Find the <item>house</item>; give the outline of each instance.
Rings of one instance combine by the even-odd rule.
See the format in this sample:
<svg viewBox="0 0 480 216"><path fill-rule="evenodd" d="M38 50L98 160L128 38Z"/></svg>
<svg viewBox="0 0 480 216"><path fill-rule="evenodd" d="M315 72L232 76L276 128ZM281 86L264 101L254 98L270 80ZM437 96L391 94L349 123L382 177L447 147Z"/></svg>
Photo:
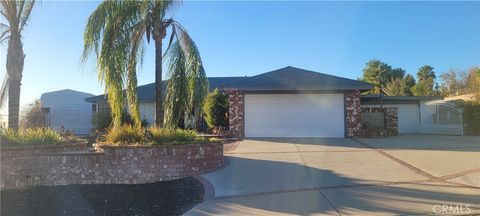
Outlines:
<svg viewBox="0 0 480 216"><path fill-rule="evenodd" d="M46 126L58 130L67 130L72 131L76 135L89 135L92 129L92 108L91 104L86 102L85 99L94 96L93 94L66 89L62 90L44 93L40 97L42 110L46 116Z"/></svg>
<svg viewBox="0 0 480 216"><path fill-rule="evenodd" d="M373 95L361 95L361 108L382 107L396 107L398 110L398 132L403 133L441 134L458 135L463 135L462 112L460 107L446 99L443 99L439 96L395 96Z"/></svg>
<svg viewBox="0 0 480 216"><path fill-rule="evenodd" d="M360 108L360 93L372 89L371 85L364 82L306 70L290 66L251 77L230 84L224 91L230 91L230 129L239 136L252 137L348 137L353 136L359 128Z"/></svg>
<svg viewBox="0 0 480 216"><path fill-rule="evenodd" d="M360 93L373 88L370 84L359 81L306 70L293 67L287 67L251 77L219 77L209 78L211 90L217 88L230 94L230 130L238 136L253 137L342 137L349 136L359 127L360 107ZM149 122L153 122L154 114L154 83L138 87L138 92L141 116ZM87 102L93 103L96 111L108 108L104 94L86 99Z"/></svg>

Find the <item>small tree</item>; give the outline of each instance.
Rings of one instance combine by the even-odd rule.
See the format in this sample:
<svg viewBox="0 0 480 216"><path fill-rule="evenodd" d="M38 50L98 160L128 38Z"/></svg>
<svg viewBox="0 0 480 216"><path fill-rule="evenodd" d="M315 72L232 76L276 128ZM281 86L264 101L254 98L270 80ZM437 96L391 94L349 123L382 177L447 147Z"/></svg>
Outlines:
<svg viewBox="0 0 480 216"><path fill-rule="evenodd" d="M229 110L228 101L228 96L216 89L214 91L208 94L206 98L203 106L203 110L205 118L207 124L210 129L214 128L219 129L226 129L228 126L228 108Z"/></svg>
<svg viewBox="0 0 480 216"><path fill-rule="evenodd" d="M371 84L373 85L373 89L369 91L369 93L374 94L378 94L382 93L382 88L385 87L386 83L388 83L392 77L392 70L391 66L381 61L375 59L368 62L363 70L363 76L361 80ZM403 72L404 73L401 69L396 69L397 76L398 75Z"/></svg>
<svg viewBox="0 0 480 216"><path fill-rule="evenodd" d="M24 128L33 128L44 127L45 125L45 115L42 113L41 108L41 103L39 99L36 99L31 103L26 106L22 111L23 117L21 120L21 127Z"/></svg>

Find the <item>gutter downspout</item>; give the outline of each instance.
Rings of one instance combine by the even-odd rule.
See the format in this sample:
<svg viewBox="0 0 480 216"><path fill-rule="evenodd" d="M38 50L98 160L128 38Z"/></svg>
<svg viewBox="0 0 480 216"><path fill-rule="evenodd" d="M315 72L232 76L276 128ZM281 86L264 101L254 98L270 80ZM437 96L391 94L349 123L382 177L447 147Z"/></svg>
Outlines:
<svg viewBox="0 0 480 216"><path fill-rule="evenodd" d="M381 104L380 102L380 108L384 109L383 108L383 94L380 94L380 100Z"/></svg>

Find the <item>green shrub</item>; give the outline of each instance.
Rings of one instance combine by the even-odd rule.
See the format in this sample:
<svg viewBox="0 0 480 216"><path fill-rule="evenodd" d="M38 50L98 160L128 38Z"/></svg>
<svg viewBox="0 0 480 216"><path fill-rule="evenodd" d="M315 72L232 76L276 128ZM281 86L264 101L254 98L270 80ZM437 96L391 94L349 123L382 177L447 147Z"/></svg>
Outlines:
<svg viewBox="0 0 480 216"><path fill-rule="evenodd" d="M177 129L159 128L153 127L148 130L151 134L151 138L154 144L162 144L169 143L174 144L187 143L192 142L198 140L196 131L190 130L181 129Z"/></svg>
<svg viewBox="0 0 480 216"><path fill-rule="evenodd" d="M93 115L93 124L97 130L104 131L105 131L110 127L112 120L110 113L110 112L105 111L101 111L96 113Z"/></svg>
<svg viewBox="0 0 480 216"><path fill-rule="evenodd" d="M79 141L79 139L72 136L65 137L60 134L54 130L47 128L31 128L22 130L15 131L11 129L0 130L0 142L4 145L36 145L55 144L59 144L68 142Z"/></svg>
<svg viewBox="0 0 480 216"><path fill-rule="evenodd" d="M42 113L42 109L40 100L36 99L31 103L26 106L22 111L23 118L21 118L20 124L22 129L23 128L36 128L45 127L46 123L45 121L46 117L44 113Z"/></svg>
<svg viewBox="0 0 480 216"><path fill-rule="evenodd" d="M180 129L158 128L154 127L148 128L144 128L136 127L129 125L124 125L108 130L104 137L106 142L115 145L158 145L171 144L175 145L180 144L194 144L213 143L217 143L222 141L221 139L211 138L199 137L195 131L191 130Z"/></svg>
<svg viewBox="0 0 480 216"><path fill-rule="evenodd" d="M214 90L214 91L208 94L205 100L203 107L203 111L205 116L205 120L209 128L212 129L214 128L224 130L228 127L228 111L229 107L228 102L228 95L224 94L217 89Z"/></svg>
<svg viewBox="0 0 480 216"><path fill-rule="evenodd" d="M93 116L93 123L95 126L97 130L103 131L107 131L110 127L112 124L112 118L110 112L106 111L102 111L95 113ZM128 112L123 112L122 114L121 121L123 125L133 125L134 123L132 118ZM149 123L145 118L141 122L142 127L148 127Z"/></svg>
<svg viewBox="0 0 480 216"><path fill-rule="evenodd" d="M139 127L135 127L131 125L122 125L108 130L105 136L107 142L114 144L138 144L142 143L144 135L144 131L143 129Z"/></svg>
<svg viewBox="0 0 480 216"><path fill-rule="evenodd" d="M465 128L465 134L470 135L480 135L480 99L479 99L472 101L468 101L463 104L463 117Z"/></svg>

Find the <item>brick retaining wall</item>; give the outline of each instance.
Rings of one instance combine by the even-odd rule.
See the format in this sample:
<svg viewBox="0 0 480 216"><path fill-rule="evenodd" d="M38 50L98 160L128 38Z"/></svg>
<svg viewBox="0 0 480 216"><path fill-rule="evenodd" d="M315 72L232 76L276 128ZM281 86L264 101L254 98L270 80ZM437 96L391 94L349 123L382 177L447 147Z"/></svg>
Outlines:
<svg viewBox="0 0 480 216"><path fill-rule="evenodd" d="M43 185L47 186L73 184L137 184L171 180L177 179L202 173L220 168L223 163L223 144L217 143L205 144L178 145L168 146L136 146L116 147L97 145L97 152L79 151L75 148L65 150L62 146L49 146L37 147L34 152L30 147L23 150L19 147L1 147L1 170L0 189L8 189L19 188L30 186Z"/></svg>

